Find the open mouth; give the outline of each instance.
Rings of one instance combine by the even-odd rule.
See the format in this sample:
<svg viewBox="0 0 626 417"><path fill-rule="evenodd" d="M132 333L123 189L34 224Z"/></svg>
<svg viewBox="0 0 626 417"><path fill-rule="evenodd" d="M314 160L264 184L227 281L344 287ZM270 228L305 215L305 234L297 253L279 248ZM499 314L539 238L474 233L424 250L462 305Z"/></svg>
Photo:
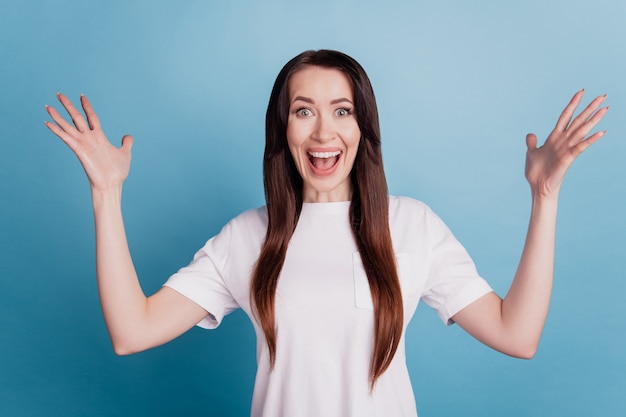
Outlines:
<svg viewBox="0 0 626 417"><path fill-rule="evenodd" d="M316 152L308 151L308 157L311 164L316 170L323 171L327 171L332 169L337 163L341 155L341 151Z"/></svg>

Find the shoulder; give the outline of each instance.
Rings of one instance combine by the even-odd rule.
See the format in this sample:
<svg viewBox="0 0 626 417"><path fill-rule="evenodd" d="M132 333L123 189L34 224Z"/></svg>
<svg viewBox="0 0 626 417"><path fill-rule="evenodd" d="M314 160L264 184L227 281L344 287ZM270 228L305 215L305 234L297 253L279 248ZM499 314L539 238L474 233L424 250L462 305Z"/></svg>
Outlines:
<svg viewBox="0 0 626 417"><path fill-rule="evenodd" d="M390 219L393 219L406 216L414 218L421 218L435 216L430 207L425 203L419 200L404 196L389 196L389 203Z"/></svg>
<svg viewBox="0 0 626 417"><path fill-rule="evenodd" d="M209 239L200 251L211 254L211 258L220 258L225 260L235 253L239 253L244 252L247 248L253 251L260 247L264 239L267 228L267 214L264 206L257 208L248 210L238 215L232 219L222 228L220 232ZM234 252L232 248L238 248Z"/></svg>
<svg viewBox="0 0 626 417"><path fill-rule="evenodd" d="M426 203L409 197L399 196L389 196L389 222L392 233L395 237L406 236L419 236L423 239L432 239L439 240L442 233L446 232L447 228L441 219Z"/></svg>
<svg viewBox="0 0 626 417"><path fill-rule="evenodd" d="M247 210L241 213L232 219L228 224L254 224L258 223L267 225L267 211L266 206L259 207Z"/></svg>
<svg viewBox="0 0 626 417"><path fill-rule="evenodd" d="M244 235L253 236L259 234L263 236L267 229L268 220L266 206L251 209L243 212L235 217L226 224L222 232L227 231L235 235Z"/></svg>

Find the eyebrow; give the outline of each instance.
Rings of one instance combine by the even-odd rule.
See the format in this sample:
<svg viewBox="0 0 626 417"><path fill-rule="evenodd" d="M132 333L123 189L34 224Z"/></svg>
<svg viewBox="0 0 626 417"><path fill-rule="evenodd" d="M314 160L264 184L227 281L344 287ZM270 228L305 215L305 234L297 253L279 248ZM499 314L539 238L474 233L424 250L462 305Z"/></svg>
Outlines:
<svg viewBox="0 0 626 417"><path fill-rule="evenodd" d="M292 103L298 101L303 101L312 104L314 104L314 100L310 98L302 96L298 96L293 99ZM347 98L343 97L342 98L338 98L331 101L330 104L336 104L340 103L345 102L352 104L353 104L353 102Z"/></svg>

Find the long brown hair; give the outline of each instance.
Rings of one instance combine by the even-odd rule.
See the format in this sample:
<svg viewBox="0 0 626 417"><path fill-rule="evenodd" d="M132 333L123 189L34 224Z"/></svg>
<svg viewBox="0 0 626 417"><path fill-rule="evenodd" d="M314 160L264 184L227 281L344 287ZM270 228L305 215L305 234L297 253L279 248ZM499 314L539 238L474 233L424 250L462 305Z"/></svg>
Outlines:
<svg viewBox="0 0 626 417"><path fill-rule="evenodd" d="M314 66L339 69L351 80L357 122L361 132L361 138L351 175L352 197L350 208L351 227L368 279L374 307L374 349L370 367L370 379L372 388L376 381L389 366L398 347L403 327L403 306L388 220L388 191L383 167L377 106L371 84L363 68L352 58L338 51L320 50L305 52L295 57L284 66L278 75L272 90L266 114L266 143L263 164L264 183L268 217L268 229L253 275L251 286L251 301L266 338L272 367L276 358L276 335L274 306L276 289L285 258L287 247L296 227L303 204L303 183L288 148L286 135L289 104L288 82L292 75L305 67Z"/></svg>

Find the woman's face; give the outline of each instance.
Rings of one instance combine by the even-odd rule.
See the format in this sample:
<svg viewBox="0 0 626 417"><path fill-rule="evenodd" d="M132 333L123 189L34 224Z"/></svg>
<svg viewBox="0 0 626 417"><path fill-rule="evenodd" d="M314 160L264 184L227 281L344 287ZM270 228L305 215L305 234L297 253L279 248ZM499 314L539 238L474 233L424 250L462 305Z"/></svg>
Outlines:
<svg viewBox="0 0 626 417"><path fill-rule="evenodd" d="M303 180L303 202L326 202L350 200L352 191L350 177L361 135L354 111L354 102L351 82L340 70L314 66L309 66L293 74L288 83L290 104L287 128L287 141L296 166Z"/></svg>

